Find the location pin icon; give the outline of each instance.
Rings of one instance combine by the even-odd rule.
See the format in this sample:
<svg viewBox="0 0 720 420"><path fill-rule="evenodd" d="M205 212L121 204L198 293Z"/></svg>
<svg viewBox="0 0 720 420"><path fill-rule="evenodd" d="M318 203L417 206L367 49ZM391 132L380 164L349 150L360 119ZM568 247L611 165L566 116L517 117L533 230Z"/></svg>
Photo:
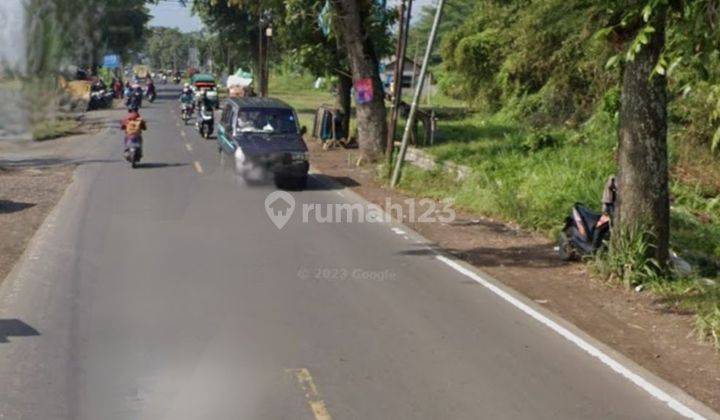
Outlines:
<svg viewBox="0 0 720 420"><path fill-rule="evenodd" d="M285 191L274 191L267 196L265 202L265 209L270 219L280 231L290 220L295 209L295 200L291 194Z"/></svg>

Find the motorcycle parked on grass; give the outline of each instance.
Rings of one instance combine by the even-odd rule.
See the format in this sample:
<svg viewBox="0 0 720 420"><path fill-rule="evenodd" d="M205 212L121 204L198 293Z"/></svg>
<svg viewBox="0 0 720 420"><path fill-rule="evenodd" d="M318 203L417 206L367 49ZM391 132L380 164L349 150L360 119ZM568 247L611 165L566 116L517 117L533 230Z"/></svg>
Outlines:
<svg viewBox="0 0 720 420"><path fill-rule="evenodd" d="M611 220L607 215L596 212L577 202L573 207L570 216L566 218L566 222L560 235L558 243L558 253L563 260L580 260L582 257L594 254L609 239L610 235Z"/></svg>

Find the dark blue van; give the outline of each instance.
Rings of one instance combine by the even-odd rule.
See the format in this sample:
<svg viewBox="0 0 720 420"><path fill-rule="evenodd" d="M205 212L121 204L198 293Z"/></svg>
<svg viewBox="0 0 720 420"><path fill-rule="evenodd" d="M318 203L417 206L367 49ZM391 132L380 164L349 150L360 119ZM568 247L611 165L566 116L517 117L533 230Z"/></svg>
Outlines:
<svg viewBox="0 0 720 420"><path fill-rule="evenodd" d="M218 130L218 146L221 152L232 156L237 173L249 181L258 181L271 176L279 187L286 186L302 189L306 187L309 169L308 150L303 138L306 128L300 126L295 112L292 107L282 101L270 98L244 97L228 99L224 104Z"/></svg>

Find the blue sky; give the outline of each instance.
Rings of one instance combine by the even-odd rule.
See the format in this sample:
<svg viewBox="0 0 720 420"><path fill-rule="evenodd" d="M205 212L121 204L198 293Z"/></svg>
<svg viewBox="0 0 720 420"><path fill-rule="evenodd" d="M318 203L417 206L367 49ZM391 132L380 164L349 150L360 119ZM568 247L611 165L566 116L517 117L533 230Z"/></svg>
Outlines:
<svg viewBox="0 0 720 420"><path fill-rule="evenodd" d="M190 32L202 29L202 24L199 18L191 15L189 7L182 7L177 0L161 0L161 4L150 7L151 13L154 17L150 24L153 26L161 26L177 28L184 32ZM435 4L436 0L415 0L413 8L415 13L412 15L417 16L418 13L423 5ZM390 0L388 4L396 4L398 0Z"/></svg>
<svg viewBox="0 0 720 420"><path fill-rule="evenodd" d="M161 0L160 4L149 7L153 18L150 23L151 26L160 26L177 28L183 32L190 32L200 30L203 26L199 18L191 15L190 8L181 6L177 0Z"/></svg>

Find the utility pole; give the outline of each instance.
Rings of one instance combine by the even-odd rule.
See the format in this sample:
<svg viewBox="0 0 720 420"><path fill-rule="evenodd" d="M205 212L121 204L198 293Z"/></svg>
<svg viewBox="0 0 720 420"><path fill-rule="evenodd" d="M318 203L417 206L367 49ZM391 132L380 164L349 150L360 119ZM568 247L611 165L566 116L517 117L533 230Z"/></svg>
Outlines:
<svg viewBox="0 0 720 420"><path fill-rule="evenodd" d="M439 0L431 32L429 38L418 82L416 88L409 116L406 122L406 125L400 149L392 176L391 183L391 188L395 187L399 180L402 164L403 164L413 124L416 117L418 105L421 96L429 62L441 17L445 0Z"/></svg>
<svg viewBox="0 0 720 420"><path fill-rule="evenodd" d="M396 130L399 111L399 107L402 97L402 76L404 72L404 66L412 9L412 4L413 0L408 0L407 12L405 9L406 0L402 0L400 6L400 15L398 40L396 50L396 64L393 76L393 99L390 122L388 129L388 137L386 147L386 156L389 175L392 170L392 153L394 149L394 139Z"/></svg>

